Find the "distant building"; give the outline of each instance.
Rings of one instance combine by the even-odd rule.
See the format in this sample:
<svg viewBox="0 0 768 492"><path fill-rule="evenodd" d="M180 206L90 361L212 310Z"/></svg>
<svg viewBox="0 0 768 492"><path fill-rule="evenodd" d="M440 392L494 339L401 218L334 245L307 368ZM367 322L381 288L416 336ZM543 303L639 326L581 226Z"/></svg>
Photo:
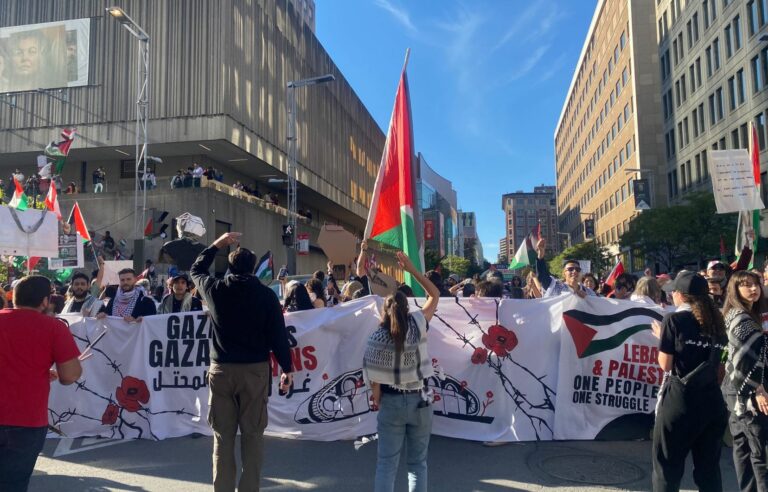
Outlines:
<svg viewBox="0 0 768 492"><path fill-rule="evenodd" d="M558 229L556 191L555 186L535 186L533 192L526 192L520 191L503 195L502 200L502 209L505 214L505 228L506 232L504 248L512 257L526 237L537 225L541 224L541 235L546 241L548 255L557 254L560 250L558 238Z"/></svg>
<svg viewBox="0 0 768 492"><path fill-rule="evenodd" d="M508 241L506 237L499 240L499 251L497 259L497 262L501 262L504 258L508 264L509 258Z"/></svg>
<svg viewBox="0 0 768 492"><path fill-rule="evenodd" d="M633 180L640 178L656 179L650 207L667 206L660 94L659 51L655 35L657 0L598 0L554 134L557 193L560 230L569 234L574 244L584 240L584 221L593 217L598 241L618 254L618 241L636 214L633 192ZM688 1L692 5L700 5L702 1Z"/></svg>
<svg viewBox="0 0 768 492"><path fill-rule="evenodd" d="M451 182L438 174L428 165L423 155L420 152L417 156L419 167L419 175L417 189L418 199L422 214L422 220L424 247L436 252L441 256L449 255L464 256L462 240L458 225L457 194L453 188Z"/></svg>
<svg viewBox="0 0 768 492"><path fill-rule="evenodd" d="M476 217L475 212L464 212L460 210L458 212L460 226L459 230L461 233L464 245L464 257L468 259L474 259L478 265L482 266L484 259L482 244L480 239L477 234Z"/></svg>

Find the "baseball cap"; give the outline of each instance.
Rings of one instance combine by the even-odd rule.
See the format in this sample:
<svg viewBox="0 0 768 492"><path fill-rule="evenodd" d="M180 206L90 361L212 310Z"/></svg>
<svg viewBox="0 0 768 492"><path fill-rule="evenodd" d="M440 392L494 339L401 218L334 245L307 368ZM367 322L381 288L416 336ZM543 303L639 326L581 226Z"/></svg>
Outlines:
<svg viewBox="0 0 768 492"><path fill-rule="evenodd" d="M719 260L711 260L707 265L707 269L711 269L718 265L722 266L724 268L726 267L725 263Z"/></svg>
<svg viewBox="0 0 768 492"><path fill-rule="evenodd" d="M663 280L670 281L672 280L669 274L665 273L661 273L663 274L656 275L656 279L659 280Z"/></svg>
<svg viewBox="0 0 768 492"><path fill-rule="evenodd" d="M701 296L709 294L708 281L700 275L691 271L681 271L673 281L666 284L662 289L666 292L670 292L677 291L683 294Z"/></svg>
<svg viewBox="0 0 768 492"><path fill-rule="evenodd" d="M456 274L455 273L448 276L450 277L447 277L457 283L461 281L460 277Z"/></svg>
<svg viewBox="0 0 768 492"><path fill-rule="evenodd" d="M171 283L175 282L176 280L181 279L185 280L189 285L190 281L190 280L187 274L183 273L177 273L171 277Z"/></svg>

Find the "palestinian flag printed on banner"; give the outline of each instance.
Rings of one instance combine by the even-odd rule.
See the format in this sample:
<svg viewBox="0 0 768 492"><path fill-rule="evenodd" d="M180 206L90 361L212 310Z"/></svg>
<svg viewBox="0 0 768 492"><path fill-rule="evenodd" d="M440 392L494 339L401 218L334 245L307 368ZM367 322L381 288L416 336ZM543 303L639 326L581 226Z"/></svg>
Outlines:
<svg viewBox="0 0 768 492"><path fill-rule="evenodd" d="M407 74L404 66L402 71L379 170L375 185L364 236L403 251L418 270L423 271L422 254L416 229L416 218L414 214L418 212L415 198L416 170ZM417 298L425 294L423 289L407 271L404 276L406 284L410 286Z"/></svg>
<svg viewBox="0 0 768 492"><path fill-rule="evenodd" d="M651 330L650 320L631 320L624 322L629 318L640 316L649 317L660 321L663 316L656 311L648 308L634 307L609 315L599 315L584 311L576 310L564 311L563 316L566 327L572 338L579 359L617 348L633 335L644 330ZM621 327L613 330L606 336L599 336L602 327L617 324L621 322Z"/></svg>

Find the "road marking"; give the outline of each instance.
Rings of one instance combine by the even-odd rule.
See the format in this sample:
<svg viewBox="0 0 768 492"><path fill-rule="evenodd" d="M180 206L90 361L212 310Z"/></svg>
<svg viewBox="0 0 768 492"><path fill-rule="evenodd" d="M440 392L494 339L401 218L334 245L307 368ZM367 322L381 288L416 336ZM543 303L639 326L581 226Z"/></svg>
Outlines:
<svg viewBox="0 0 768 492"><path fill-rule="evenodd" d="M274 485L266 487L261 487L262 490L313 490L318 488L319 484L289 479L275 478L269 477L262 478L276 484Z"/></svg>
<svg viewBox="0 0 768 492"><path fill-rule="evenodd" d="M53 457L59 457L92 450L124 443L129 442L130 440L98 438L61 438L53 453Z"/></svg>

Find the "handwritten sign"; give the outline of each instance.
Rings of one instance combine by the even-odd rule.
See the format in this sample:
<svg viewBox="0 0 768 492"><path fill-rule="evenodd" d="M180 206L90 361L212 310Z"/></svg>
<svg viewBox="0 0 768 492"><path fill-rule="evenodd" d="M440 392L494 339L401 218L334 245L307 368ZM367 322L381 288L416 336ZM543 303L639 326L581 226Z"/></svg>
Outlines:
<svg viewBox="0 0 768 492"><path fill-rule="evenodd" d="M743 149L711 151L711 170L713 190L717 209L717 213L725 213L763 209L764 205L760 197L755 181L751 160L747 150Z"/></svg>

